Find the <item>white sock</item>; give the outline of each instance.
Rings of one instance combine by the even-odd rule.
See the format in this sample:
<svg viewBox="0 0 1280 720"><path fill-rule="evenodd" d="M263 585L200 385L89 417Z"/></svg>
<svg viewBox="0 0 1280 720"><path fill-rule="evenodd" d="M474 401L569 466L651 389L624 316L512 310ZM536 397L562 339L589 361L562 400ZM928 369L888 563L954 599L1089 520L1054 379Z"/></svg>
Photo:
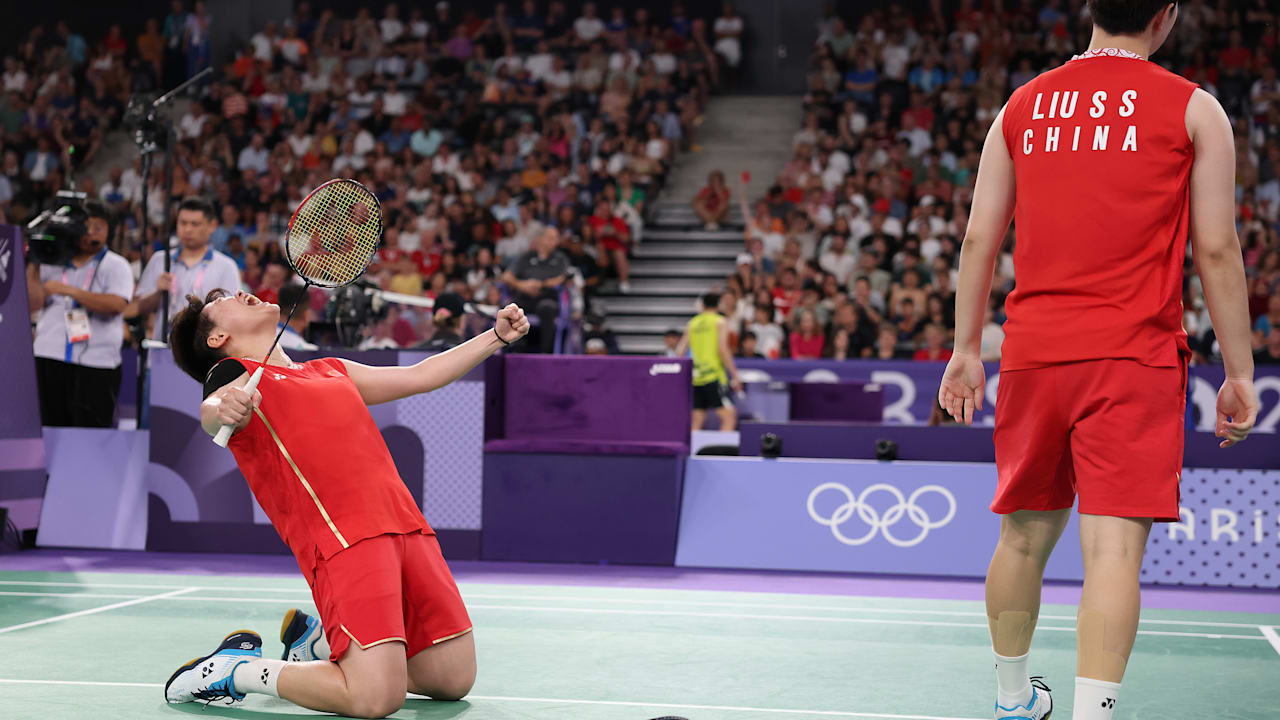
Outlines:
<svg viewBox="0 0 1280 720"><path fill-rule="evenodd" d="M1033 693L1027 668L1029 653L1016 657L1006 657L993 652L996 664L998 688L997 699L998 704L1006 708L1013 708L1026 705L1031 700Z"/></svg>
<svg viewBox="0 0 1280 720"><path fill-rule="evenodd" d="M320 629L321 636L315 644L314 649L315 659L327 661L330 659L331 650L326 637L323 633L323 629Z"/></svg>
<svg viewBox="0 0 1280 720"><path fill-rule="evenodd" d="M1073 720L1112 720L1115 704L1121 684L1088 678L1076 677L1073 710Z"/></svg>
<svg viewBox="0 0 1280 720"><path fill-rule="evenodd" d="M279 672L288 664L284 660L261 658L255 658L237 666L233 672L233 683L236 691L240 693L257 693L280 697L277 688Z"/></svg>

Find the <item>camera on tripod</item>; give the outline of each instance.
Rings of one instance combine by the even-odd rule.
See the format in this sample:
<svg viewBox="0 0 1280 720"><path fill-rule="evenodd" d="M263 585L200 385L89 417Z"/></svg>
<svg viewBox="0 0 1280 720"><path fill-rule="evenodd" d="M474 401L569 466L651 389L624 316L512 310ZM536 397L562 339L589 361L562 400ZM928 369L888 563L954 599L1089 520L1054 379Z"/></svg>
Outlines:
<svg viewBox="0 0 1280 720"><path fill-rule="evenodd" d="M28 261L49 265L66 265L77 254L81 238L87 234L88 213L84 205L86 193L64 190L56 193L54 207L41 213L26 225L26 238L29 248Z"/></svg>

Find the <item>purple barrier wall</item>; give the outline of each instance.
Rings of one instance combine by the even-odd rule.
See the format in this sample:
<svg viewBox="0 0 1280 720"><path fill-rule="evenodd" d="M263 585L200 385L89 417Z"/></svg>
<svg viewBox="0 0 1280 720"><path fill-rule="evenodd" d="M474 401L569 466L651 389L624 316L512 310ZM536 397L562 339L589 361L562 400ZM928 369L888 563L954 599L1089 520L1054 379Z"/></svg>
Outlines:
<svg viewBox="0 0 1280 720"><path fill-rule="evenodd" d="M800 421L846 421L879 422L883 414L883 390L880 386L867 382L838 382L834 383L792 383L789 387L789 419Z"/></svg>
<svg viewBox="0 0 1280 720"><path fill-rule="evenodd" d="M483 558L498 560L672 564L685 456L689 453L691 386L689 361L646 358L512 355L505 357L502 384L490 384L489 398L504 394L502 423L489 419L484 463Z"/></svg>
<svg viewBox="0 0 1280 720"><path fill-rule="evenodd" d="M996 475L990 464L929 463L693 457L687 461L676 562L679 566L888 573L983 577L998 533L999 518L988 510ZM1280 575L1275 558L1280 551L1280 472L1255 470L1236 471L1186 469L1183 474L1182 523L1155 526L1142 573L1144 583L1280 588ZM1074 517L1048 567L1046 578L1079 581L1083 575Z"/></svg>
<svg viewBox="0 0 1280 720"><path fill-rule="evenodd" d="M674 562L684 457L588 454L510 453L487 453L485 460L483 558L487 560L645 564L670 565Z"/></svg>
<svg viewBox="0 0 1280 720"><path fill-rule="evenodd" d="M176 551L281 552L287 551L251 494L230 452L215 446L199 426L198 410L201 399L199 385L179 370L167 352L151 353L151 424L147 549ZM370 408L405 482L439 536L448 557L478 558L481 514L484 395L483 370L479 367L461 381L434 392ZM411 364L425 358L426 354L394 351L326 352L372 365ZM301 362L320 354L296 352L290 355Z"/></svg>
<svg viewBox="0 0 1280 720"><path fill-rule="evenodd" d="M91 428L50 427L43 430L49 464L49 479L40 518L37 544L42 547L63 547L144 550L147 530L147 487L149 435L146 431Z"/></svg>
<svg viewBox="0 0 1280 720"><path fill-rule="evenodd" d="M950 462L994 462L993 428L984 426L947 426L937 427L846 423L747 423L741 424L739 440L740 455L760 455L760 436L774 432L782 441L782 456L797 458L875 459L875 443L882 438L898 443L900 460ZM1201 468L1241 468L1280 469L1280 444L1271 436L1259 434L1229 449L1219 448L1219 439L1209 432L1186 431L1183 465Z"/></svg>
<svg viewBox="0 0 1280 720"><path fill-rule="evenodd" d="M744 382L768 381L805 382L869 381L881 384L885 389L883 421L894 424L922 425L927 423L945 365L944 363L870 360L844 361L738 360ZM1197 366L1191 368L1189 380L1189 426L1204 431L1213 431L1216 395L1223 378L1223 368L1215 366ZM1255 434L1274 434L1280 426L1280 366L1259 366L1256 371L1255 383L1261 399L1261 409ZM991 425L994 421L992 413L998 385L998 364L988 363L984 409L975 415L975 424Z"/></svg>
<svg viewBox="0 0 1280 720"><path fill-rule="evenodd" d="M555 439L667 443L683 446L686 455L691 425L688 409L691 405L690 361L686 360L618 357L514 355L505 358L504 438L511 440L528 439L537 441Z"/></svg>
<svg viewBox="0 0 1280 720"><path fill-rule="evenodd" d="M0 507L5 507L20 530L37 527L45 486L45 455L41 432L25 277L25 268L20 230L17 226L0 225L0 366L4 371L4 380L0 384Z"/></svg>

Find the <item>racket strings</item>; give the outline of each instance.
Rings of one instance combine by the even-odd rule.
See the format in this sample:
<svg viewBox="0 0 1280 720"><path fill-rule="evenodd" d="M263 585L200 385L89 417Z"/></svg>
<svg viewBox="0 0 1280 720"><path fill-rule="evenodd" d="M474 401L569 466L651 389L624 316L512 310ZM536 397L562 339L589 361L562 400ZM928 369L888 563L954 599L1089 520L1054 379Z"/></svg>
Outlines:
<svg viewBox="0 0 1280 720"><path fill-rule="evenodd" d="M310 283L324 287L336 287L352 282L364 272L377 249L382 233L381 208L376 198L363 186L352 181L340 180L321 186L299 207L290 225L284 243L287 256L295 271Z"/></svg>

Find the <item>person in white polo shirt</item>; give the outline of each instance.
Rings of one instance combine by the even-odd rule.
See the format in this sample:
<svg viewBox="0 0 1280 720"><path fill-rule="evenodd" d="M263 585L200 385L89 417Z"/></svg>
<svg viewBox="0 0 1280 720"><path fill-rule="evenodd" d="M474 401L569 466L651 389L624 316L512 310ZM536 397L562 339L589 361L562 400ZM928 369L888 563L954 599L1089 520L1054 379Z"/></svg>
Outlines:
<svg viewBox="0 0 1280 720"><path fill-rule="evenodd" d="M133 292L133 277L127 260L105 247L110 233L109 212L101 202L94 200L85 202L86 231L72 260L64 266L29 264L27 274L28 298L32 311L41 311L33 341L42 423L47 426L112 427L121 379L121 349L124 335L123 312Z"/></svg>
<svg viewBox="0 0 1280 720"><path fill-rule="evenodd" d="M211 290L220 288L234 293L241 286L240 271L234 260L210 246L210 237L218 225L212 205L202 199L189 196L180 203L177 215L177 233L180 247L170 250L170 271L165 273L163 253L154 253L144 269L138 284L135 305L138 313L151 316L147 318L148 338L157 339L164 338L166 329L158 328L159 320L155 315L160 305L163 290L169 292L169 319L173 318L187 304L185 298L189 293L203 299Z"/></svg>

